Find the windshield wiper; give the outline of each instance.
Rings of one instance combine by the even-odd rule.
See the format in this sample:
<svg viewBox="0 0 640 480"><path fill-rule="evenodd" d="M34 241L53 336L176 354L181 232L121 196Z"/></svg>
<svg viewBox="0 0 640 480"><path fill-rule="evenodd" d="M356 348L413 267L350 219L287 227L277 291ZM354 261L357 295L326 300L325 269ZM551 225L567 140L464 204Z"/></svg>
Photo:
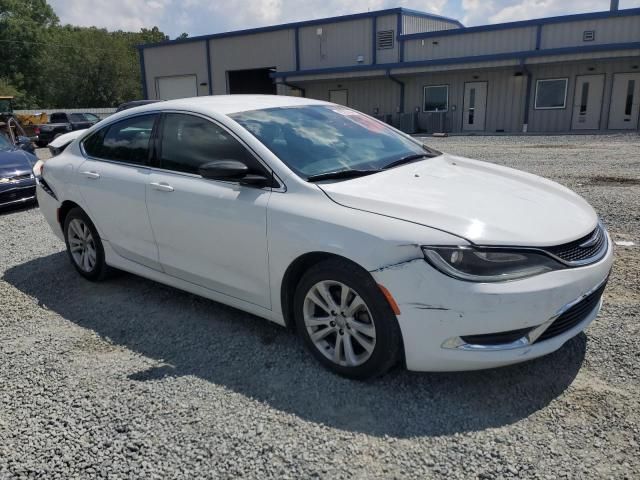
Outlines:
<svg viewBox="0 0 640 480"><path fill-rule="evenodd" d="M319 174L309 176L306 181L313 182L324 180L335 179L343 179L354 178L368 175L380 172L382 170L376 169L365 170L351 169L342 170L327 172Z"/></svg>
<svg viewBox="0 0 640 480"><path fill-rule="evenodd" d="M414 154L403 157L388 164L383 167L384 170L392 168L398 166L416 161L425 158L430 158L434 155L427 153L421 154Z"/></svg>

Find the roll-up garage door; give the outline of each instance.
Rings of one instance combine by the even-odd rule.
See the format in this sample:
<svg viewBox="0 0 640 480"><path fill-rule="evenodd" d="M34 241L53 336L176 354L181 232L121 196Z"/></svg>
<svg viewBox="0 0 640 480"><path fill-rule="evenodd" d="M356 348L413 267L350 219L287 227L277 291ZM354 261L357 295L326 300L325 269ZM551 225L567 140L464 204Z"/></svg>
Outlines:
<svg viewBox="0 0 640 480"><path fill-rule="evenodd" d="M197 80L195 75L184 75L180 76L173 76L156 78L156 86L159 100L168 100L182 98L193 97L198 95L197 90Z"/></svg>

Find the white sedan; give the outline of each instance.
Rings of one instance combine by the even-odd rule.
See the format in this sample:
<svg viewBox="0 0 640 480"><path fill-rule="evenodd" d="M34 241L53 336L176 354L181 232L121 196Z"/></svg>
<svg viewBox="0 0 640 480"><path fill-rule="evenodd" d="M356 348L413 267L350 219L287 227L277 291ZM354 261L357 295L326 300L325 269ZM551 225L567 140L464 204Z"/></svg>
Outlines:
<svg viewBox="0 0 640 480"><path fill-rule="evenodd" d="M592 207L572 191L540 177L496 165L440 153L366 115L338 105L302 98L248 95L182 99L144 106L118 113L94 126L60 155L36 167L40 208L54 232L66 242L69 258L80 275L92 281L103 279L113 267L218 301L297 330L312 354L327 367L347 377L364 378L380 375L399 362L411 370L432 371L481 369L516 363L548 354L582 331L596 317L613 260L611 240Z"/></svg>

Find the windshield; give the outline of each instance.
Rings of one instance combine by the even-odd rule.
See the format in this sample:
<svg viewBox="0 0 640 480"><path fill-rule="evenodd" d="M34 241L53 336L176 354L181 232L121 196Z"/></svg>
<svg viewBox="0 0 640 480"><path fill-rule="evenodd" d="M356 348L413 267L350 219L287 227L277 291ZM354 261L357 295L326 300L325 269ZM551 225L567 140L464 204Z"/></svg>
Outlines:
<svg viewBox="0 0 640 480"><path fill-rule="evenodd" d="M11 142L4 134L0 133L0 151L10 151L14 150L14 146Z"/></svg>
<svg viewBox="0 0 640 480"><path fill-rule="evenodd" d="M383 124L365 115L350 109L335 105L308 105L299 107L286 107L242 112L229 115L255 136L290 168L303 178L315 177L319 175L347 170L358 170L377 171L400 159L411 156L427 154L426 150L417 142L400 134Z"/></svg>

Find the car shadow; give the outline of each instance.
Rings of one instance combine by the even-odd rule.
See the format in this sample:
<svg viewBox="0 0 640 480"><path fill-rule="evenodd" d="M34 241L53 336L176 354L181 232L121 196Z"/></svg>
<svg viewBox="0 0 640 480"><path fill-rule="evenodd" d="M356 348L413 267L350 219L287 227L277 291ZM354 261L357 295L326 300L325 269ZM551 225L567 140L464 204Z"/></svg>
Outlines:
<svg viewBox="0 0 640 480"><path fill-rule="evenodd" d="M95 284L82 279L71 266L64 251L14 266L5 272L4 280L38 301L40 305L83 327L94 331L104 339L155 360L154 367L128 375L131 381L157 381L169 376L193 375L309 421L340 429L380 436L407 437L443 435L510 425L545 407L572 383L584 359L587 337L582 333L552 355L519 365L490 370L461 373L411 373L398 368L382 378L368 382L351 381L324 371L304 349L297 337L286 329L235 309L132 275L124 274L102 283Z"/></svg>

